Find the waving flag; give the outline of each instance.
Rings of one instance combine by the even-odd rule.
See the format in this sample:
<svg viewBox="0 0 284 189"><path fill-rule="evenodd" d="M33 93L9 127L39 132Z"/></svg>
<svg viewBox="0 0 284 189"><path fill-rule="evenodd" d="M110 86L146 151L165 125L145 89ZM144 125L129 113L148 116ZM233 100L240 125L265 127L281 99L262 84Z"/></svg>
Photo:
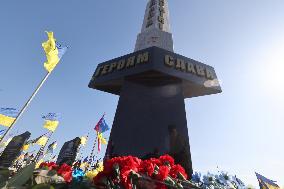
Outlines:
<svg viewBox="0 0 284 189"><path fill-rule="evenodd" d="M94 129L96 129L94 130L100 133L103 133L109 130L110 129L108 125L106 123L104 118L104 114L96 125Z"/></svg>
<svg viewBox="0 0 284 189"><path fill-rule="evenodd" d="M110 129L106 122L105 121L104 117L105 113L100 119L98 123L96 125L94 129L97 133L98 145L98 151L102 150L101 149L101 144L107 144L106 140L103 136L102 134Z"/></svg>
<svg viewBox="0 0 284 189"><path fill-rule="evenodd" d="M42 43L42 46L45 52L47 60L44 64L45 69L49 72L52 72L53 70L59 62L62 57L67 50L67 48L66 46L62 46L58 43L57 43L55 38L53 32L46 32L48 36L48 40Z"/></svg>
<svg viewBox="0 0 284 189"><path fill-rule="evenodd" d="M45 121L45 122L43 127L53 132L55 131L58 126L59 122L58 120L59 116L57 113L49 113L46 115L41 117L46 120Z"/></svg>
<svg viewBox="0 0 284 189"><path fill-rule="evenodd" d="M87 137L83 136L79 139L81 139L81 145L85 146L87 141Z"/></svg>
<svg viewBox="0 0 284 189"><path fill-rule="evenodd" d="M12 125L16 118L19 112L16 109L12 108L1 108L0 111L0 125L7 127L10 127Z"/></svg>
<svg viewBox="0 0 284 189"><path fill-rule="evenodd" d="M43 146L47 143L48 139L48 137L44 136L40 137L37 141L34 142L37 144L41 146Z"/></svg>
<svg viewBox="0 0 284 189"><path fill-rule="evenodd" d="M257 178L259 182L260 189L280 189L280 188L276 183L276 181L273 181L257 173L255 173Z"/></svg>

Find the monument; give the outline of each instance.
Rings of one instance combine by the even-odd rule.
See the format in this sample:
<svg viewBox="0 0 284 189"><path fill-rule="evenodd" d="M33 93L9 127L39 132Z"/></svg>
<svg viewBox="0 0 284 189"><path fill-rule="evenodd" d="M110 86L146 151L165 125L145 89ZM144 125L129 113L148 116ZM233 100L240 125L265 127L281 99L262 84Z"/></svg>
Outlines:
<svg viewBox="0 0 284 189"><path fill-rule="evenodd" d="M192 166L184 99L194 97L212 94L220 93L221 91L214 68L199 62L180 55L173 52L173 40L170 31L168 4L167 0L149 0L146 10L141 32L137 37L134 53L122 56L103 63L99 64L89 84L89 87L110 93L120 96L108 144L106 154L107 158L118 156L131 155L143 158L154 157L165 154L169 154L173 156L176 162L182 165L191 177L192 171Z"/></svg>

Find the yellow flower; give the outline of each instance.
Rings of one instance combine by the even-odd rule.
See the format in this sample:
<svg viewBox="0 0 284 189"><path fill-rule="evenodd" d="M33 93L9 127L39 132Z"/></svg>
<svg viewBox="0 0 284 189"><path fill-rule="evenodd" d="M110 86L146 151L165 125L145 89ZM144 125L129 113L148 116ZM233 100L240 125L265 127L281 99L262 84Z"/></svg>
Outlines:
<svg viewBox="0 0 284 189"><path fill-rule="evenodd" d="M100 162L98 168L97 168L94 170L86 172L86 177L91 180L98 175L99 172L103 171L103 164L104 163Z"/></svg>

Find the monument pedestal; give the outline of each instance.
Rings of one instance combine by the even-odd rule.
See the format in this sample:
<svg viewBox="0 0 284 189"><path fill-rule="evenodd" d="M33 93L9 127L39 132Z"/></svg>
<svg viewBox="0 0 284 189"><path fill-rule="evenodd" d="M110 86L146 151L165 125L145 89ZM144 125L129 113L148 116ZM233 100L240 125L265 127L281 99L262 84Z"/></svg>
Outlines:
<svg viewBox="0 0 284 189"><path fill-rule="evenodd" d="M126 79L120 93L120 97L111 133L108 149L106 155L108 157L131 155L136 156L143 159L149 157L170 154L186 169L187 173L192 174L190 150L184 101L181 80L174 80L169 83L165 83L162 81L145 81L136 77ZM171 132L171 127L169 130L169 125L173 125L177 131L175 137Z"/></svg>

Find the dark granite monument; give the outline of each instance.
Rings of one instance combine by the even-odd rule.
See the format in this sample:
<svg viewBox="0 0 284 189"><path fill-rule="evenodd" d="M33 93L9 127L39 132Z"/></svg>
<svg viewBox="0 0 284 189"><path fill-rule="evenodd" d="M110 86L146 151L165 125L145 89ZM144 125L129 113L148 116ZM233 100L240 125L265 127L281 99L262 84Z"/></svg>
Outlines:
<svg viewBox="0 0 284 189"><path fill-rule="evenodd" d="M167 153L173 156L176 162L182 165L190 176L192 173L192 167L184 99L194 97L212 94L220 93L221 91L214 68L199 62L180 55L173 52L173 42L169 27L169 21L168 4L166 0L149 0L147 7L141 33L137 37L135 52L103 63L99 64L89 84L89 87L121 96L118 105L106 153L106 159L117 156L130 155L137 156L141 158L146 158L159 156Z"/></svg>

